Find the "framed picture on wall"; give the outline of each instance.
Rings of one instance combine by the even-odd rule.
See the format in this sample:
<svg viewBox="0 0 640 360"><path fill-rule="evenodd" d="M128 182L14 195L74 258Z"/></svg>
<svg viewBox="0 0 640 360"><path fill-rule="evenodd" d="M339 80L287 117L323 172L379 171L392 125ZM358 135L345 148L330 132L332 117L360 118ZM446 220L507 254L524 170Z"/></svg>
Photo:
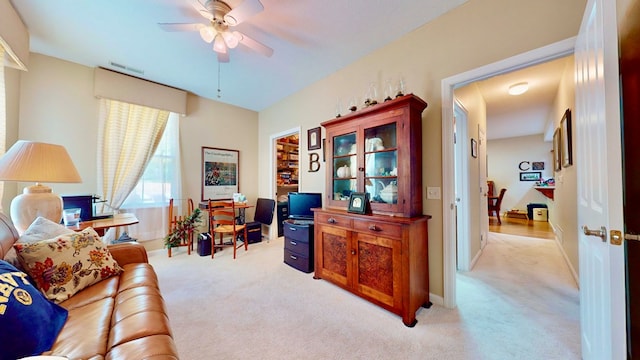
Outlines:
<svg viewBox="0 0 640 360"><path fill-rule="evenodd" d="M566 168L572 165L572 135L571 116L571 112L568 108L565 112L561 121L561 140L562 148L561 146L562 162L562 166Z"/></svg>
<svg viewBox="0 0 640 360"><path fill-rule="evenodd" d="M233 193L239 193L239 150L222 149L209 147L202 147L202 168L201 201L227 199L233 198Z"/></svg>
<svg viewBox="0 0 640 360"><path fill-rule="evenodd" d="M320 126L315 128L311 129L308 130L308 150L316 150L321 148L321 130Z"/></svg>
<svg viewBox="0 0 640 360"><path fill-rule="evenodd" d="M562 167L561 164L562 164L561 159L561 135L560 128L557 128L554 133L553 140L553 148L554 170L556 171L560 171Z"/></svg>
<svg viewBox="0 0 640 360"><path fill-rule="evenodd" d="M540 181L542 177L541 176L541 172L521 172L520 175L520 181Z"/></svg>

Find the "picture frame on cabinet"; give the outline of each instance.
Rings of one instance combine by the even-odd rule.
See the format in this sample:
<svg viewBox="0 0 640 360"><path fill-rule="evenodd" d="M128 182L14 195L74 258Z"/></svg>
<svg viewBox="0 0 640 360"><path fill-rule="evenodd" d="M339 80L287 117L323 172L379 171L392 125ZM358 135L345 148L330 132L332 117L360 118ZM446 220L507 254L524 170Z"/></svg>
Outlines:
<svg viewBox="0 0 640 360"><path fill-rule="evenodd" d="M321 130L320 126L315 128L311 129L308 130L308 150L316 150L321 148Z"/></svg>
<svg viewBox="0 0 640 360"><path fill-rule="evenodd" d="M363 192L354 192L350 194L349 203L347 211L351 213L366 214L370 212L370 208L369 193Z"/></svg>

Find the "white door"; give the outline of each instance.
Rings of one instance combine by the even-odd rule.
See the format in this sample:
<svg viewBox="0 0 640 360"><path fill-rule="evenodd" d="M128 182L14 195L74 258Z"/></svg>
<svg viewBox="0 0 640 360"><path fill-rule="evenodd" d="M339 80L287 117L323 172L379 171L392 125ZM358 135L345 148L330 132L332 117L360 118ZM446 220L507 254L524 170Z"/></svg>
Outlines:
<svg viewBox="0 0 640 360"><path fill-rule="evenodd" d="M455 138L455 181L456 227L457 251L457 269L463 271L470 271L470 237L469 233L471 216L469 202L469 172L468 149L467 112L457 100L454 104Z"/></svg>
<svg viewBox="0 0 640 360"><path fill-rule="evenodd" d="M589 0L586 8L575 49L576 74L576 99L574 115L576 147L575 159L578 188L578 225L586 228L596 235L601 231L603 236L586 235L581 229L579 237L579 260L582 354L582 359L626 359L624 266L623 247L610 244L609 230L623 230L620 126L618 78L617 28L616 24L615 1L599 0Z"/></svg>
<svg viewBox="0 0 640 360"><path fill-rule="evenodd" d="M488 179L487 168L487 150L485 129L479 126L478 129L478 144L479 184L478 188L480 192L480 207L479 211L480 225L480 248L482 249L486 245L489 229L488 200L487 196L488 192L487 177Z"/></svg>

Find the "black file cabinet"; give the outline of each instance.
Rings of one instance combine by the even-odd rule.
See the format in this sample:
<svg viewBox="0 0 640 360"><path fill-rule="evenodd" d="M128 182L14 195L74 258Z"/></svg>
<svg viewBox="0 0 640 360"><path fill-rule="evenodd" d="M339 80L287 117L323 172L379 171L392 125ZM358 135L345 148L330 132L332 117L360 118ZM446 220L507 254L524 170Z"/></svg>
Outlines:
<svg viewBox="0 0 640 360"><path fill-rule="evenodd" d="M314 224L296 224L291 220L287 220L283 222L284 240L284 262L294 268L307 273L313 272L314 268L314 258L313 254L314 244Z"/></svg>
<svg viewBox="0 0 640 360"><path fill-rule="evenodd" d="M283 222L288 219L288 204L285 200L284 202L278 202L277 205L277 210L278 232L278 237L284 236L283 235Z"/></svg>

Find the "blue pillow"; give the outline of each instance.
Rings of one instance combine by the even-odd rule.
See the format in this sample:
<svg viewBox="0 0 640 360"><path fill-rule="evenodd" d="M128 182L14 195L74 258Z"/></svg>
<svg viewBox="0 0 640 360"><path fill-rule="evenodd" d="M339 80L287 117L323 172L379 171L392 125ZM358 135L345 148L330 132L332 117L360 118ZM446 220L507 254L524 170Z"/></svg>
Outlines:
<svg viewBox="0 0 640 360"><path fill-rule="evenodd" d="M2 340L0 347L0 359L14 359L37 354L50 350L66 321L68 314L67 310L45 298L43 294L31 284L26 273L20 271L4 260L0 260L0 332Z"/></svg>

